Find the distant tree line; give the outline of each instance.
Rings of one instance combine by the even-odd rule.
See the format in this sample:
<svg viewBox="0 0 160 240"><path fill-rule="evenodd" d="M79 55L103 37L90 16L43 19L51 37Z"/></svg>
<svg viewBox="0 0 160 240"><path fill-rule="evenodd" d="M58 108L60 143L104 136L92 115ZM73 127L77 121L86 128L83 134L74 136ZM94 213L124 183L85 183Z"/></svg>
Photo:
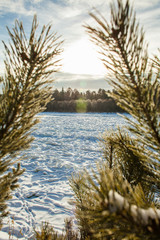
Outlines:
<svg viewBox="0 0 160 240"><path fill-rule="evenodd" d="M69 88L65 91L63 87L61 91L57 89L54 90L52 97L53 97L51 101L47 104L47 108L46 111L49 112L122 112L122 109L119 107L117 105L113 98L109 97L109 95L110 91L104 91L106 90L100 88L97 92L88 90L85 92L80 92L76 89L72 90L74 89Z"/></svg>

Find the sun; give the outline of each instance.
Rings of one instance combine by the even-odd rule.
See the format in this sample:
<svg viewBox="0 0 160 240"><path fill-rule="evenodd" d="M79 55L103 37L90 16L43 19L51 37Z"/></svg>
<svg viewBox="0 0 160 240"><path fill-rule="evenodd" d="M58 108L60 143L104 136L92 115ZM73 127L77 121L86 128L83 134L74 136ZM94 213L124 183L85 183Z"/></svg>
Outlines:
<svg viewBox="0 0 160 240"><path fill-rule="evenodd" d="M105 71L105 67L104 67L94 46L87 38L83 38L75 42L65 50L62 56L63 60L62 61L62 71L65 72L76 74L82 74L99 75L103 75Z"/></svg>

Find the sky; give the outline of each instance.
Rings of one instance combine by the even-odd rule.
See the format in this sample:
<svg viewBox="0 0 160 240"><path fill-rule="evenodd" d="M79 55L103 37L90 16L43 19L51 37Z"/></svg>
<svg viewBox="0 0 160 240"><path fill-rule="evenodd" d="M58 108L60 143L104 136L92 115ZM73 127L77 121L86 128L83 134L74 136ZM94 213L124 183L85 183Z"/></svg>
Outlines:
<svg viewBox="0 0 160 240"><path fill-rule="evenodd" d="M89 12L95 8L102 13L109 22L110 16L110 9L109 5L112 0L0 0L0 74L3 74L4 70L3 64L4 56L4 50L3 45L1 42L3 39L6 43L9 38L6 28L7 25L10 29L14 26L15 18L23 22L25 31L29 33L31 28L31 25L34 14L37 14L40 29L45 24L52 23L52 30L56 32L64 41L63 48L64 50L61 56L62 61L61 62L62 66L58 74L56 74L53 88L61 89L62 87L67 88L69 87L78 89L83 91L88 89L93 90L97 90L101 88L108 90L110 88L106 80L107 76L107 72L100 60L100 57L95 46L91 43L83 25L93 23L93 19L89 16ZM143 27L146 33L146 39L149 43L149 52L151 56L157 53L157 49L160 48L160 0L131 0L137 15L138 20Z"/></svg>

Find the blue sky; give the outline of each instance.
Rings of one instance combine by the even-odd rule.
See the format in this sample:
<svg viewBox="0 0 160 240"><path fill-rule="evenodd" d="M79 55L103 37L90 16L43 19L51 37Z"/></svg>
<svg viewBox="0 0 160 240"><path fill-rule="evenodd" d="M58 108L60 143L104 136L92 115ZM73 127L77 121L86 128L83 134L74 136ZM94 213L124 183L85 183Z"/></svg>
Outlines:
<svg viewBox="0 0 160 240"><path fill-rule="evenodd" d="M99 59L98 54L94 46L90 42L88 37L85 32L85 29L81 26L85 23L92 24L92 20L88 14L95 6L109 21L110 11L109 4L111 0L0 0L0 40L8 41L9 37L7 32L6 27L13 28L15 19L22 21L26 32L29 33L30 31L33 15L36 13L38 17L39 26L41 27L45 24L52 22L53 30L65 40L63 47L65 52L62 55L62 63L63 65L60 72L56 75L57 80L55 81L54 88L69 87L82 89L94 89L103 88L107 89L109 88L105 80L106 75L106 71ZM131 0L137 13L137 18L142 26L144 27L146 34L146 39L149 43L149 53L157 53L157 48L160 48L160 0ZM3 46L0 41L0 65L1 63L0 73L3 73L3 61L4 57L3 52Z"/></svg>

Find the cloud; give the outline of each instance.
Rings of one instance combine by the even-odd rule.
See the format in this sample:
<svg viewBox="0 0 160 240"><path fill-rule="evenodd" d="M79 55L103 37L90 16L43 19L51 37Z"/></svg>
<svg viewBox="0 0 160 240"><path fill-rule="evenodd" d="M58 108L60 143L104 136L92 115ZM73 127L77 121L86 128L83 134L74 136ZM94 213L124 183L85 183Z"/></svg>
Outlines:
<svg viewBox="0 0 160 240"><path fill-rule="evenodd" d="M77 89L80 91L92 90L96 91L100 88L107 90L111 89L111 88L108 84L104 76L100 75L79 74L75 74L59 72L60 73L56 73L55 77L55 81L53 85L53 89L59 89L59 90L63 88L66 89L69 87L70 87L73 89Z"/></svg>
<svg viewBox="0 0 160 240"><path fill-rule="evenodd" d="M96 8L109 20L110 11L109 6L110 1L100 0L61 0L57 1L45 0L32 0L28 1L22 0L11 0L3 1L5 0L0 0L0 10L1 14L10 13L14 13L18 15L23 20L23 16L33 16L35 12L37 13L40 25L46 24L49 22L53 23L53 28L61 35L63 35L66 40L66 44L69 44L69 42L75 41L84 34L84 30L82 26L85 22L92 23L93 21L88 14L94 6ZM151 27L152 27L153 32L159 19L160 4L158 0L141 0L143 1L136 0L132 0L137 13L138 18L144 26L146 30Z"/></svg>
<svg viewBox="0 0 160 240"><path fill-rule="evenodd" d="M23 0L5 0L7 1L0 0L0 10L1 14L4 13L13 13L20 14L28 16L33 15L33 14L32 10L27 9L25 5L25 1Z"/></svg>
<svg viewBox="0 0 160 240"><path fill-rule="evenodd" d="M150 8L156 5L159 5L159 0L151 0L153 1L149 0L140 0L142 1L138 0L132 0L131 3L132 1L137 11L138 9L142 10L146 8Z"/></svg>
<svg viewBox="0 0 160 240"><path fill-rule="evenodd" d="M137 18L140 24L140 26L142 26L145 32L145 38L146 40L149 44L149 53L151 57L153 53L156 54L158 53L157 50L160 46L159 41L156 40L159 39L160 39L160 29L159 25L160 19L160 1L158 0L151 0L153 1L147 0L143 1L135 0L134 3L135 10L136 12Z"/></svg>
<svg viewBox="0 0 160 240"><path fill-rule="evenodd" d="M94 24L93 20L88 14L92 9L94 7L103 14L105 18L109 19L110 12L109 3L113 1L111 0L72 0L27 0L29 1L22 0L0 0L0 16L1 24L0 28L1 36L1 40L5 40L8 39L7 30L4 31L6 24L10 29L13 25L15 17L23 21L25 30L29 33L31 25L33 13L37 13L39 23L40 27L45 24L52 23L53 27L53 31L57 31L58 35L62 35L62 39L65 39L64 47L65 51L66 51L79 40L86 36L85 29L81 26L85 23ZM144 25L144 28L146 32L146 39L149 41L150 51L154 53L159 46L159 41L156 40L160 38L159 24L160 18L159 11L160 13L160 4L159 0L132 0L134 7L136 11L138 20L140 21L140 25ZM2 44L0 44L0 49L2 53ZM0 60L2 55L1 53Z"/></svg>

